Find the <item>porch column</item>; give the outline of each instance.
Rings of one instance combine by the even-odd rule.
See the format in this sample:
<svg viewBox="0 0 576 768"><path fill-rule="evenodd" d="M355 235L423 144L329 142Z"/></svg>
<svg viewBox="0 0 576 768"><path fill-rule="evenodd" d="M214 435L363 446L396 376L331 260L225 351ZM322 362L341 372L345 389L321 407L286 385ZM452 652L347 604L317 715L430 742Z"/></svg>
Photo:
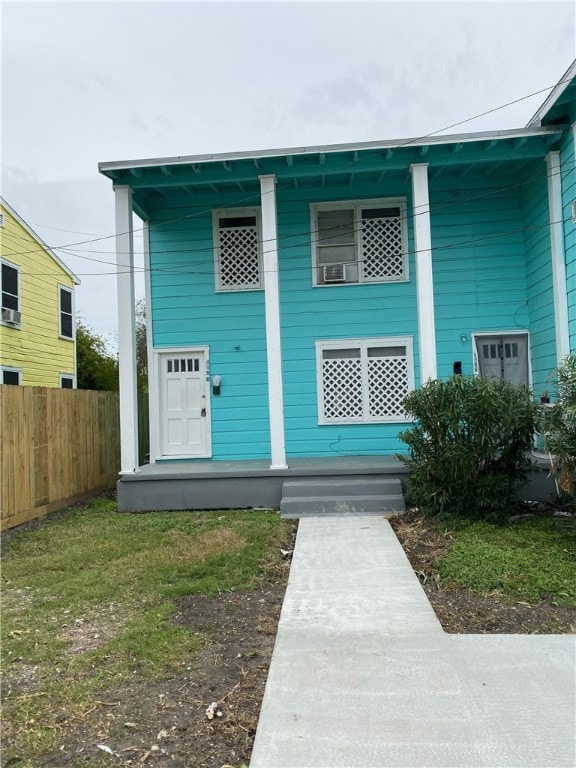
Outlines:
<svg viewBox="0 0 576 768"><path fill-rule="evenodd" d="M416 255L416 283L421 385L428 380L437 378L435 321L430 218L427 163L410 165L412 179L413 201L413 215Z"/></svg>
<svg viewBox="0 0 576 768"><path fill-rule="evenodd" d="M281 346L278 266L276 203L275 189L276 179L274 175L259 176L261 188L262 229L265 300L268 388L271 447L271 469L282 469L287 467L285 445Z"/></svg>
<svg viewBox="0 0 576 768"><path fill-rule="evenodd" d="M561 175L560 151L550 151L546 157L550 228L552 271L555 325L556 331L556 354L558 365L570 352L568 315L567 283L564 241Z"/></svg>
<svg viewBox="0 0 576 768"><path fill-rule="evenodd" d="M117 277L118 327L119 381L121 463L120 474L129 474L138 470L138 432L135 319L134 258L132 211L132 189L127 186L115 186L116 253Z"/></svg>

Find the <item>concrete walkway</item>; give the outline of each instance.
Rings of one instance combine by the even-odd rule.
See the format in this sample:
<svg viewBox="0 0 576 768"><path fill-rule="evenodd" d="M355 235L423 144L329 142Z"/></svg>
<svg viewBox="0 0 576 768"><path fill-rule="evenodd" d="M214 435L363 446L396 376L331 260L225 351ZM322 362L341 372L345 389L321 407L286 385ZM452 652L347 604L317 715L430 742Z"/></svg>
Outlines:
<svg viewBox="0 0 576 768"><path fill-rule="evenodd" d="M478 768L574 768L576 764L576 641L572 636L447 635L443 631L388 521L379 517L327 518L301 519L294 556L250 765L254 768Z"/></svg>

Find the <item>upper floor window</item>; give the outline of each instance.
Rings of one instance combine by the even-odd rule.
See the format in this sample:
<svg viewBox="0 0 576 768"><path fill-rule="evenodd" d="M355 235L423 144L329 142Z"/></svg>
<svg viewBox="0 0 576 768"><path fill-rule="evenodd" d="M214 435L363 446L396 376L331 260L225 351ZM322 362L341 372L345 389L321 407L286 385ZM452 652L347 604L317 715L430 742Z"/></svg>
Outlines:
<svg viewBox="0 0 576 768"><path fill-rule="evenodd" d="M66 287L58 286L59 296L59 335L64 338L71 339L74 337L73 310L73 299L72 290Z"/></svg>
<svg viewBox="0 0 576 768"><path fill-rule="evenodd" d="M260 215L257 208L216 209L213 213L213 221L215 256L216 290L221 291L258 290L263 287L260 239Z"/></svg>
<svg viewBox="0 0 576 768"><path fill-rule="evenodd" d="M396 198L365 201L348 201L311 204L314 285L329 285L333 284L402 281L408 280L406 210L405 200Z"/></svg>
<svg viewBox="0 0 576 768"><path fill-rule="evenodd" d="M323 341L316 342L319 413L319 424L371 423L400 422L408 420L403 405L404 398L414 387L412 340L409 336L388 338Z"/></svg>
<svg viewBox="0 0 576 768"><path fill-rule="evenodd" d="M15 326L20 326L21 319L20 306L20 280L19 267L6 261L1 261L1 319L4 324Z"/></svg>

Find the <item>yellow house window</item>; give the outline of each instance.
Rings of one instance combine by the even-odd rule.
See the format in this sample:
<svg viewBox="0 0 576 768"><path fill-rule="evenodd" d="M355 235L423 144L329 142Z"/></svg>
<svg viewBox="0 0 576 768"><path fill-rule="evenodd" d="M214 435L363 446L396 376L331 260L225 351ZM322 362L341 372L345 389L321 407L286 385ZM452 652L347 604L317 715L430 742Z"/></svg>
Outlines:
<svg viewBox="0 0 576 768"><path fill-rule="evenodd" d="M2 261L1 266L1 319L3 323L13 326L19 326L21 321L20 308L20 278L18 266L6 261Z"/></svg>
<svg viewBox="0 0 576 768"><path fill-rule="evenodd" d="M72 291L68 288L59 286L59 330L60 336L67 339L71 339L74 337L73 316L73 302Z"/></svg>

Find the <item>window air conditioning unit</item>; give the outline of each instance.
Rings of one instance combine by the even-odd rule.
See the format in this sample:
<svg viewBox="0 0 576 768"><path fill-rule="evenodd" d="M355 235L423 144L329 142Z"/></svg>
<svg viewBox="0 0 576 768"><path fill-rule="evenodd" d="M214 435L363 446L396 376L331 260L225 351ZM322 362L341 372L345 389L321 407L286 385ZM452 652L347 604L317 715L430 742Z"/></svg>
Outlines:
<svg viewBox="0 0 576 768"><path fill-rule="evenodd" d="M338 264L334 264L323 266L323 282L328 283L339 283L346 282L348 277L347 270L348 264L342 263Z"/></svg>
<svg viewBox="0 0 576 768"><path fill-rule="evenodd" d="M21 312L13 309L2 308L2 321L6 323L17 325L21 323Z"/></svg>

